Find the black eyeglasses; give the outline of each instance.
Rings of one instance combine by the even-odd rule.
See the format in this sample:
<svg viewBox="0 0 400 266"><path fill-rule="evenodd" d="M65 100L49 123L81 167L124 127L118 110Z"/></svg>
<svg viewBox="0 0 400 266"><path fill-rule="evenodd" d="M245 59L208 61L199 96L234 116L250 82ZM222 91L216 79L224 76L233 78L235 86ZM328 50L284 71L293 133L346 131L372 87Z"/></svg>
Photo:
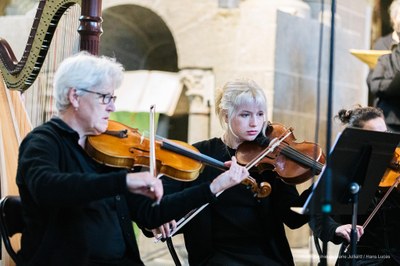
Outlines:
<svg viewBox="0 0 400 266"><path fill-rule="evenodd" d="M114 96L110 94L105 94L89 90L80 88L76 90L80 90L82 91L99 95L102 100L102 104L109 104L112 100L115 103L117 96Z"/></svg>

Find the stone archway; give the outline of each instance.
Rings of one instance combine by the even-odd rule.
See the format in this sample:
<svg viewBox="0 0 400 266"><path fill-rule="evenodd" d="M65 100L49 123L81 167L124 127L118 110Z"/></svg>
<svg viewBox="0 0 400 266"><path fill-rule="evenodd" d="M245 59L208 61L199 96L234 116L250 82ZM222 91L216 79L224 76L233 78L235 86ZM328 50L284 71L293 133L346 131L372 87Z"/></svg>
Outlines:
<svg viewBox="0 0 400 266"><path fill-rule="evenodd" d="M121 5L113 6L103 10L103 34L101 38L100 54L113 57L123 64L127 71L136 70L155 70L171 72L178 72L178 59L176 47L174 39L170 30L161 17L148 8L132 4ZM169 138L178 139L186 141L188 133L187 125L189 104L179 107L184 110L170 117L161 114L159 120L158 134ZM179 127L180 130L171 130Z"/></svg>
<svg viewBox="0 0 400 266"><path fill-rule="evenodd" d="M136 5L119 5L108 8L103 11L103 28L104 32L101 38L100 54L114 57L125 66L126 70L157 70L174 72L178 72L177 54L175 42L170 30L162 19L155 13L147 8Z"/></svg>

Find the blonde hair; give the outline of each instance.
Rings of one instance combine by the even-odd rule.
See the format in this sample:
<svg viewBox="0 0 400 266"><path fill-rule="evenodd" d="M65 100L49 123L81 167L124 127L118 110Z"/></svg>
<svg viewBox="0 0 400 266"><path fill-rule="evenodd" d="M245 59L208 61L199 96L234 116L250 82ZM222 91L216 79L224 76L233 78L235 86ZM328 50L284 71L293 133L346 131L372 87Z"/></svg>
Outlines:
<svg viewBox="0 0 400 266"><path fill-rule="evenodd" d="M238 108L240 106L246 104L258 105L263 109L265 117L267 113L267 104L265 95L263 90L257 83L252 80L244 79L240 79L232 81L226 83L223 88L217 91L216 100L215 110L216 114L219 118L220 124L225 130L229 128L230 122L233 117L237 114ZM261 131L265 134L265 128Z"/></svg>

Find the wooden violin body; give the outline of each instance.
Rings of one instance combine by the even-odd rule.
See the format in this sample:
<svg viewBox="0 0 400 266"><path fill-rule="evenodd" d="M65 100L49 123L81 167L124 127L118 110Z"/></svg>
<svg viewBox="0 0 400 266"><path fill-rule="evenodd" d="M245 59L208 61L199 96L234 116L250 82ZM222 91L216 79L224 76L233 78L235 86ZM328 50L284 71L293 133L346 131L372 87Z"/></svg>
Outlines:
<svg viewBox="0 0 400 266"><path fill-rule="evenodd" d="M111 166L115 167L131 169L135 166L142 166L149 167L150 159L150 146L149 139L140 134L138 130L127 126L118 122L110 120L107 131L102 134L88 137L85 148L89 155L99 162ZM165 175L180 181L191 181L197 178L202 167L201 162L195 160L174 152L167 150L161 148L163 142L156 140L155 146L156 154L156 165L157 173ZM169 140L194 151L198 151L196 148L181 141Z"/></svg>
<svg viewBox="0 0 400 266"><path fill-rule="evenodd" d="M325 161L325 156L322 150L317 144L310 142L305 142L297 143L292 131L281 124L277 123L271 123L267 126L266 135L270 140L277 138L278 140L286 134L289 134L275 150L263 158L256 166L259 172L266 170L274 170L284 182L291 184L299 184L309 180L312 176L321 172ZM246 164L262 152L266 148L254 142L244 142L238 147L236 156L239 163Z"/></svg>
<svg viewBox="0 0 400 266"><path fill-rule="evenodd" d="M400 147L397 147L394 153L392 160L389 165L389 166L385 172L379 184L380 189L381 188L388 188L392 186L396 181L396 179L400 174Z"/></svg>

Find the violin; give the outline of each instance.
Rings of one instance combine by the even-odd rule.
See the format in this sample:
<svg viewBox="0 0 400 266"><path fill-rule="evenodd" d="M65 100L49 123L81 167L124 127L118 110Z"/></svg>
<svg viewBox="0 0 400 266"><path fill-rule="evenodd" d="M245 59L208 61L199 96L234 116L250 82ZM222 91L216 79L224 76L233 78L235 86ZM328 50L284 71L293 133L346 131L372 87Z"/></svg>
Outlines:
<svg viewBox="0 0 400 266"><path fill-rule="evenodd" d="M130 170L136 166L142 166L149 167L150 163L150 140L142 135L136 128L132 128L116 121L109 120L108 127L105 133L98 135L88 136L85 146L87 153L95 160L100 163L114 167L123 168ZM213 158L200 153L197 148L182 141L158 138L155 142L156 172L162 174L179 181L192 181L196 179L203 168L203 163L213 167L224 171L229 169L223 163ZM253 177L248 177L241 182L251 189L255 196L262 198L268 196L271 191L270 183L264 182L259 185Z"/></svg>
<svg viewBox="0 0 400 266"><path fill-rule="evenodd" d="M400 174L400 147L397 147L394 153L393 157L380 182L378 186L382 189L386 189L390 187L395 183L396 179Z"/></svg>
<svg viewBox="0 0 400 266"><path fill-rule="evenodd" d="M276 139L281 141L274 151L264 157L255 165L256 169L260 172L267 170L272 170L276 172L283 181L289 184L299 184L309 180L312 176L320 173L321 172L325 162L325 156L321 148L315 143L304 141L300 143L297 143L292 128L286 128L283 124L269 122L266 131L266 137L272 140ZM248 142L244 142L238 146L236 153L237 160L241 164L248 164L261 153L266 148L253 141Z"/></svg>
<svg viewBox="0 0 400 266"><path fill-rule="evenodd" d="M144 137L136 128L131 128L121 123L109 119L107 131L100 135L88 136L85 146L85 149L91 157L100 163L114 167L131 169L135 166L150 166L150 143L149 139ZM155 143L156 157L156 167L157 173L160 173L180 181L192 181L197 178L202 167L200 162L182 155L162 148L162 142L157 139ZM196 148L184 142L175 140L170 141L197 152Z"/></svg>

